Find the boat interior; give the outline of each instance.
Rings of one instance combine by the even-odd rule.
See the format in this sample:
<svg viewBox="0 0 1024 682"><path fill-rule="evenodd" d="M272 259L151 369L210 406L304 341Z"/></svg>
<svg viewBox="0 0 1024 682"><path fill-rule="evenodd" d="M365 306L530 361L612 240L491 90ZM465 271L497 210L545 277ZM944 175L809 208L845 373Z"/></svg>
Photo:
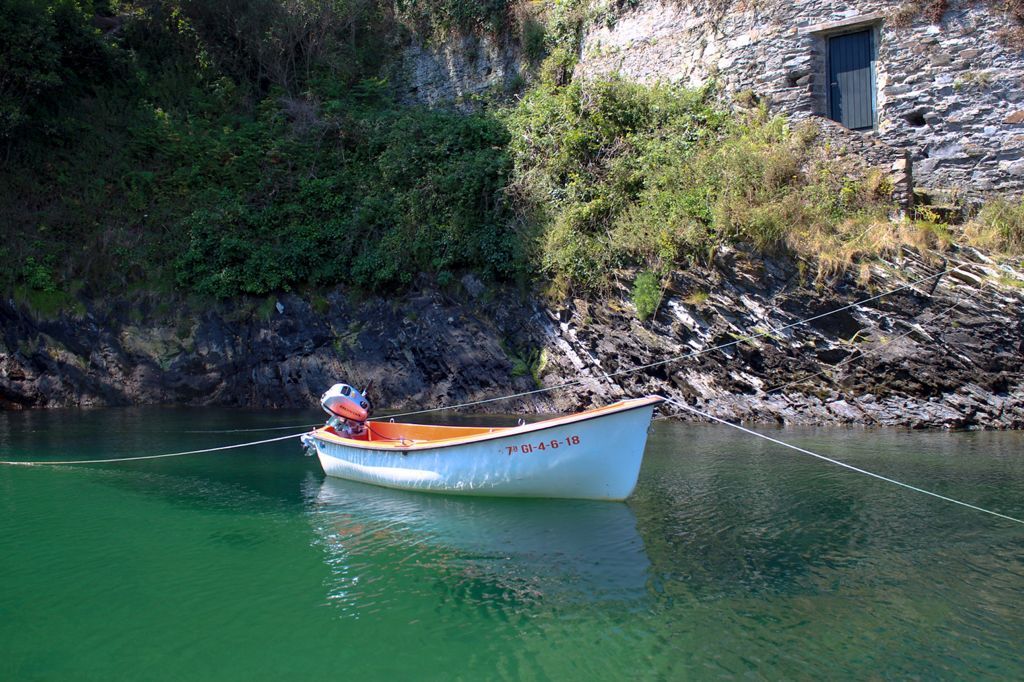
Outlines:
<svg viewBox="0 0 1024 682"><path fill-rule="evenodd" d="M506 427L490 427L429 425L384 421L367 421L365 430L357 435L329 426L318 429L318 434L334 442L362 443L359 447L415 449L439 445L463 443L497 436L506 432L531 432L554 426L580 421L606 414L636 407L661 403L664 399L658 396L647 397L622 401L609 405L573 414L518 426Z"/></svg>
<svg viewBox="0 0 1024 682"><path fill-rule="evenodd" d="M324 431L340 438L370 442L399 442L410 443L429 442L459 438L465 438L503 431L510 427L470 427L429 425L376 421L368 421L364 433L357 435L346 434L332 427L326 427Z"/></svg>

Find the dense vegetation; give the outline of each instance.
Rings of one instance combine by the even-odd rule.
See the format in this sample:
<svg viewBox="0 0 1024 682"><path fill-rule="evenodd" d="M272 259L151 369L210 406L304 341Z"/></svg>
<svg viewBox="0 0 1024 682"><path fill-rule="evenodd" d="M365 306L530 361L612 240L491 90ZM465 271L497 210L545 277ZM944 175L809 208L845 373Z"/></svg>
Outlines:
<svg viewBox="0 0 1024 682"><path fill-rule="evenodd" d="M491 277L512 277L523 260L502 195L510 170L507 128L494 118L399 106L391 100L385 82L367 75L378 71L387 53L381 49L382 23L373 4L256 2L219 5L195 2L120 5L116 36L103 36L93 26L98 9L79 2L48 3L20 0L3 10L3 21L26 40L5 48L4 62L18 65L19 80L2 83L14 105L4 118L7 160L2 191L3 219L16 232L2 256L9 264L6 286L68 288L76 281L94 289L173 285L202 294L264 293L296 286L344 283L375 289L405 285L421 270L448 276L453 270L472 267Z"/></svg>
<svg viewBox="0 0 1024 682"><path fill-rule="evenodd" d="M540 86L528 94L510 116L519 178L537 208L538 221L543 225L541 258L558 291L573 287L597 288L614 268L640 264L663 271L706 257L721 243L746 243L762 251L783 249L819 264L820 272L836 271L862 255L874 255L893 245L889 237L892 188L880 173L868 172L837 159L816 141L813 126L791 129L783 118L769 116L762 107L726 112L712 96L713 90L691 91L669 86L646 86L615 80L560 87Z"/></svg>
<svg viewBox="0 0 1024 682"><path fill-rule="evenodd" d="M137 287L219 297L340 284L382 292L401 288L425 271L444 283L466 269L496 280L546 280L556 295L601 289L625 266L646 271L637 285L643 301L657 296L661 276L731 242L791 253L825 274L908 241L924 244L946 236L935 221L893 223L885 176L834 159L809 128L795 127L755 106L724 106L712 83L699 92L669 85L643 86L620 81L573 82L572 73L581 23L596 17L583 0L553 0L548 3L336 0L170 0L164 1L0 0L0 153L0 214L5 238L0 247L0 287L58 302L81 290L97 294ZM511 32L536 64L532 84L516 99L499 97L471 115L399 104L387 79L392 53L413 32L428 41L452 32ZM1021 253L1024 209L1004 202L984 212L968 236L998 249Z"/></svg>

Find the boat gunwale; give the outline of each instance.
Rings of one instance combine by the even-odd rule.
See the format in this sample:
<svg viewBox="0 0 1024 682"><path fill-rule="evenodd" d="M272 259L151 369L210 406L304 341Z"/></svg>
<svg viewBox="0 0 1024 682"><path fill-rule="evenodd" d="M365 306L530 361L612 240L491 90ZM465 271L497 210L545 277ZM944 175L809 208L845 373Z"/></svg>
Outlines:
<svg viewBox="0 0 1024 682"><path fill-rule="evenodd" d="M328 431L329 427L325 426L312 431L311 436L320 441L326 443L385 453L396 452L403 454L413 452L463 446L523 434L543 431L548 429L582 422L645 407L658 405L666 401L664 397L655 395L640 398L630 399L570 415L555 417L530 424L512 427L495 427L495 432L456 437L431 441L419 441L402 444L398 441L366 441L344 438ZM422 426L415 424L408 424L412 426Z"/></svg>

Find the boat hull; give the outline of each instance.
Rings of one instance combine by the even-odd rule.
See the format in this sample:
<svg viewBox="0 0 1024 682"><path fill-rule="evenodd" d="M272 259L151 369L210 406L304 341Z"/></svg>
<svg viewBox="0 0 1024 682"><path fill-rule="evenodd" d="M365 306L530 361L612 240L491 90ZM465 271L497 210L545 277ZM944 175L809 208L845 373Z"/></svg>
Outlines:
<svg viewBox="0 0 1024 682"><path fill-rule="evenodd" d="M649 425L656 402L641 403L591 418L559 419L508 429L498 429L480 440L397 451L348 444L314 436L312 441L324 471L329 476L400 489L452 494L515 497L543 497L623 500L634 491L642 461Z"/></svg>

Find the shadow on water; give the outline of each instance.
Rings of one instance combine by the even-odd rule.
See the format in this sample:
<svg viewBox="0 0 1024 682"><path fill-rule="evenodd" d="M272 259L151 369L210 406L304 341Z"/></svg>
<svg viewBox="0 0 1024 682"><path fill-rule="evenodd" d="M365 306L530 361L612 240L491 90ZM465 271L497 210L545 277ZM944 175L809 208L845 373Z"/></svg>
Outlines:
<svg viewBox="0 0 1024 682"><path fill-rule="evenodd" d="M433 574L431 583L443 601L501 609L520 607L547 600L566 602L637 601L645 597L649 563L632 511L626 504L581 500L503 499L453 497L387 489L331 478L308 482L316 497L312 506L313 524L332 570L331 594L347 608L359 608L359 600L380 598L379 587L372 588L373 597L361 590L360 583L373 566L388 565L391 576L427 569Z"/></svg>

